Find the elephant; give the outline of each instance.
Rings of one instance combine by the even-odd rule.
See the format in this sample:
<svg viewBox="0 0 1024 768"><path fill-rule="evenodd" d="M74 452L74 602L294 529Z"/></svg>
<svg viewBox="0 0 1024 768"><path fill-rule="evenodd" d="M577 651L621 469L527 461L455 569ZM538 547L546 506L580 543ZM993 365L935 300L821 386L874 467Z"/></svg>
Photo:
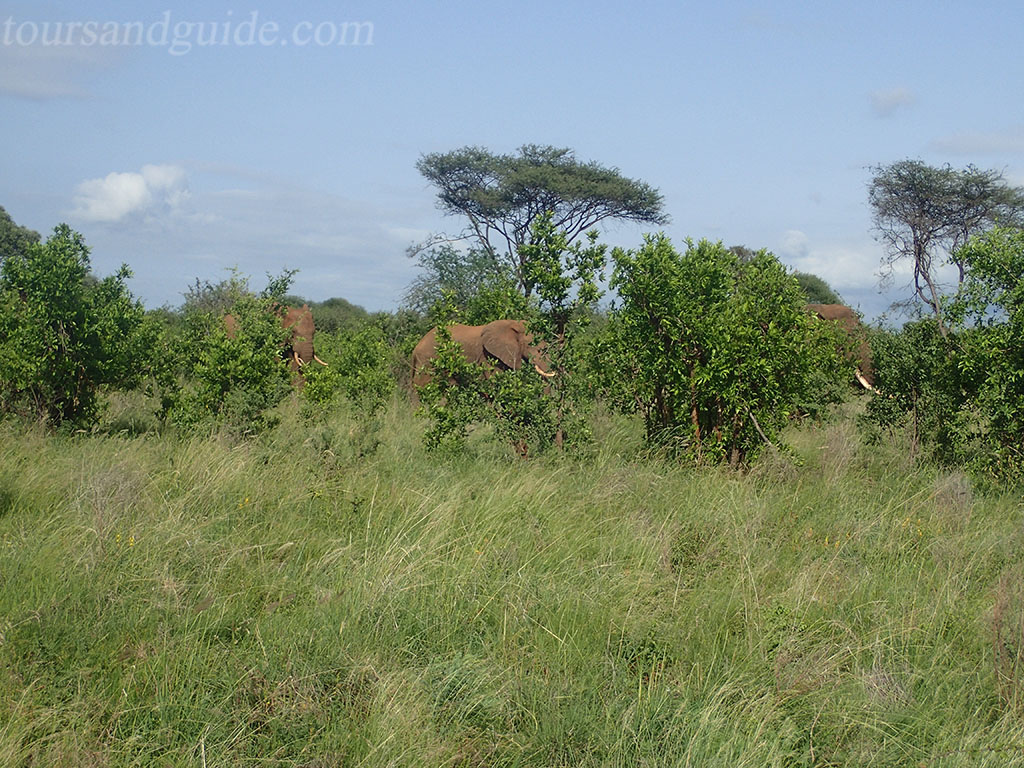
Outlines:
<svg viewBox="0 0 1024 768"><path fill-rule="evenodd" d="M855 375L858 382L865 389L875 391L873 369L870 346L866 332L856 312L849 307L839 304L820 304L812 303L805 306L807 310L823 320L838 323L843 329L856 343L856 347L849 356L850 361L855 364Z"/></svg>
<svg viewBox="0 0 1024 768"><path fill-rule="evenodd" d="M544 362L543 354L533 342L531 337L522 321L505 319L492 322L482 326L452 325L449 329L453 340L461 345L463 354L468 361L483 365L487 369L519 369L523 361L531 363L537 372L546 378L555 377L554 373L543 370L537 362ZM420 387L430 382L432 372L431 363L437 354L436 326L428 332L415 347L412 357L412 380L415 387Z"/></svg>
<svg viewBox="0 0 1024 768"><path fill-rule="evenodd" d="M312 312L306 303L300 308L277 305L272 309L280 319L283 327L290 331L290 336L282 350L283 354L288 361L290 369L295 373L300 373L303 366L311 362L316 362L323 366L328 365L315 354L313 343L315 328ZM233 339L238 329L238 321L232 314L226 314L224 320L228 337Z"/></svg>

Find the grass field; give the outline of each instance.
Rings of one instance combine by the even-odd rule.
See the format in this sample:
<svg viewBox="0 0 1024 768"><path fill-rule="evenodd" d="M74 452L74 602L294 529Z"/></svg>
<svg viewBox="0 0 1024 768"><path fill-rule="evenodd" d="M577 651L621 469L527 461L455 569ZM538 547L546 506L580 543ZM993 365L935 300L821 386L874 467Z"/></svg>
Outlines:
<svg viewBox="0 0 1024 768"><path fill-rule="evenodd" d="M597 420L597 443L583 456L519 460L480 440L464 458L439 459L424 452L409 406L397 401L380 427L376 451L345 412L308 427L288 408L278 429L251 442L145 434L54 436L35 429L0 423L0 766L830 766L1024 766L1024 505L1013 495L980 494L965 477L910 464L898 445L864 446L849 414L826 426L801 428L788 436L803 464L769 456L747 473L682 468L642 453L635 425L605 415Z"/></svg>

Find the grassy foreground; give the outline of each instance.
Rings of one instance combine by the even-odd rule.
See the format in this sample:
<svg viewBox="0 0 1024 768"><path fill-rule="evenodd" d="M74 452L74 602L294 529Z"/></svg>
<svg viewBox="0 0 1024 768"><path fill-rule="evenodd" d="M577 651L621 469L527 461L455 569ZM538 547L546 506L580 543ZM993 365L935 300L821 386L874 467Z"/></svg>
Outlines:
<svg viewBox="0 0 1024 768"><path fill-rule="evenodd" d="M895 447L863 447L850 420L792 434L804 466L771 457L747 474L692 470L641 458L630 426L607 418L589 456L518 461L483 445L467 458L446 461L424 453L408 406L396 403L382 428L378 450L360 458L353 445L354 423L342 412L311 428L290 413L273 433L248 443L149 435L59 437L0 423L0 766L356 766L801 766L1024 766L1024 508L1018 498L979 495L963 477L910 466Z"/></svg>

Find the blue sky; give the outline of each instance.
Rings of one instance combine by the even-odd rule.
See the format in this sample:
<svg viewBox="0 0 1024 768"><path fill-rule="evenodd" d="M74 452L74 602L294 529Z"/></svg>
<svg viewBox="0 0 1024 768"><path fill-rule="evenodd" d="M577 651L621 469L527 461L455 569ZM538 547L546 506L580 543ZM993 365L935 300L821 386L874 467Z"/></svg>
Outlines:
<svg viewBox="0 0 1024 768"><path fill-rule="evenodd" d="M133 268L132 291L149 305L176 304L194 278L219 280L235 265L261 286L265 273L298 268L294 291L316 301L339 295L372 310L394 308L416 272L404 249L433 231L458 232L463 222L438 213L432 190L414 168L419 155L473 144L506 153L527 142L572 147L581 160L596 160L662 191L674 241L702 237L771 250L790 266L819 274L870 318L907 293L905 275L880 294L877 274L882 251L872 236L866 189L873 166L908 158L1002 170L1010 182L1024 186L1024 7L1018 2L753 3L743 2L467 2L179 3L0 2L0 202L17 222L46 234L61 220L85 234L97 273L108 274L124 261ZM613 246L637 247L644 228L612 223L601 238ZM136 22L154 44L125 45L108 31L121 22ZM83 23L60 45L42 44L43 23ZM349 45L316 44L340 37L346 21L372 25L347 28ZM262 29L267 45L254 41L251 30Z"/></svg>

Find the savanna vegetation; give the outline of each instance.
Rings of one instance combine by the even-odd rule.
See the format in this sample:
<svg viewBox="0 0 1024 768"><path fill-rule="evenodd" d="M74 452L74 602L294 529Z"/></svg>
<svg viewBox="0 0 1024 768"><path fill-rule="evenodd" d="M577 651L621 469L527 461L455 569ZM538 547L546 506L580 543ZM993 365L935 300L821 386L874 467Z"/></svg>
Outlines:
<svg viewBox="0 0 1024 768"><path fill-rule="evenodd" d="M468 220L469 246L441 235L413 253L421 269L400 311L371 314L341 298L312 303L320 365L289 371L279 307L297 303L288 269L258 288L242 273L186 286L182 306L147 310L127 291L128 267L105 279L92 275L85 240L62 224L45 241L4 217L0 224L0 765L461 765L996 766L1024 764L1024 613L1021 482L1024 477L1024 243L1016 194L997 174L899 165L875 169L870 194L882 240L894 249L921 220L918 209L894 204L938 189L931 239L915 252L920 313L902 328L872 328L876 392L855 389L848 336L804 310L805 303L836 295L819 277L790 274L770 252L648 235L635 249L607 249L588 228L565 225L597 216L665 221L657 190L554 148L528 147L508 157L468 148L420 162L446 210ZM444 327L514 317L526 320L547 378L526 367L486 371L467 361ZM409 356L419 337L436 324L439 341L429 384L411 392ZM458 198L447 186L475 169L490 185ZM940 291L943 263L953 264L954 282Z"/></svg>

